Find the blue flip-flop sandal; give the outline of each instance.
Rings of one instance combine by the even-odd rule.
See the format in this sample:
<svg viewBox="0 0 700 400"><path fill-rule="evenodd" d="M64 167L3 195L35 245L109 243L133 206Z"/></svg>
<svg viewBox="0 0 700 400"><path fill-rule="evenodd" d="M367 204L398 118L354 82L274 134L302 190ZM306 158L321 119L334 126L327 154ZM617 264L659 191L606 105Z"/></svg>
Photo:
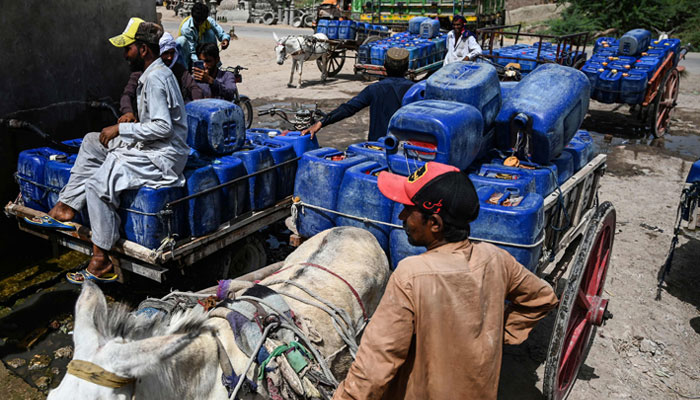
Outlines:
<svg viewBox="0 0 700 400"><path fill-rule="evenodd" d="M66 275L66 279L71 283L75 284L82 285L84 281L90 280L94 281L98 283L110 283L118 281L118 274L114 273L107 273L99 277L91 273L86 269L85 269L74 272L68 272Z"/></svg>
<svg viewBox="0 0 700 400"><path fill-rule="evenodd" d="M75 230L74 224L61 222L48 215L43 215L45 216L30 218L24 217L25 222L32 225L47 228L56 229Z"/></svg>

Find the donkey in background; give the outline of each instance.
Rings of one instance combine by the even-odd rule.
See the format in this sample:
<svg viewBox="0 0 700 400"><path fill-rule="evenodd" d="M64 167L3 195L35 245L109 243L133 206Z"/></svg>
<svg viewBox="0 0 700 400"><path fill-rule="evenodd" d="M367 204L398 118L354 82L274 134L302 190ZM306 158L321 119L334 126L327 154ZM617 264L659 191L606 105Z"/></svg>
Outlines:
<svg viewBox="0 0 700 400"><path fill-rule="evenodd" d="M321 33L314 34L313 36L303 35L291 35L280 38L273 32L273 37L277 43L275 50L278 64L282 65L287 57L291 56L293 62L288 87L293 87L293 81L294 73L298 65L299 71L299 81L295 88L300 88L302 84L302 80L303 62L308 61L321 60L320 64L322 71L321 79L324 83L328 76L327 71L330 49L327 40L327 36Z"/></svg>

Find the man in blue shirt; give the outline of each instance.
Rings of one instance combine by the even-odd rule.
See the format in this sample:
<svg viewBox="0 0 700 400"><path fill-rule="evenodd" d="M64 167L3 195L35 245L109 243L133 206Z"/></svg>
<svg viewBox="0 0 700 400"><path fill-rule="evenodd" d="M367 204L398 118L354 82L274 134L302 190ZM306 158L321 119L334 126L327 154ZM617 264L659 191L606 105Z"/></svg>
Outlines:
<svg viewBox="0 0 700 400"><path fill-rule="evenodd" d="M199 3L195 3L192 8L191 15L183 20L178 31L179 35L176 41L181 57L180 62L190 69L194 61L198 60L197 48L204 43L216 43L220 40L222 50L226 49L229 45L230 37L216 22L213 17L209 17L209 9L205 4Z"/></svg>
<svg viewBox="0 0 700 400"><path fill-rule="evenodd" d="M402 48L392 48L387 51L384 65L387 75L384 79L365 88L355 97L332 111L323 119L302 132L304 134L311 133L312 137L322 128L351 116L370 105L370 123L368 141L375 141L386 135L390 119L396 111L400 108L404 94L414 83L404 78L408 65L409 54L407 50Z"/></svg>

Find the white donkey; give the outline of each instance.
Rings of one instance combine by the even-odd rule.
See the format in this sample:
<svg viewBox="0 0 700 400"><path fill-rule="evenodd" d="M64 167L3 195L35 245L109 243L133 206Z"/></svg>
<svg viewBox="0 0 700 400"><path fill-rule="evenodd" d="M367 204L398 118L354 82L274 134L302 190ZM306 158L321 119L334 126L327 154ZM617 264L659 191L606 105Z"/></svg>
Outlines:
<svg viewBox="0 0 700 400"><path fill-rule="evenodd" d="M67 373L58 387L49 393L48 400L81 399L125 400L132 399L228 399L229 395L221 382L222 372L221 356L227 358L237 375L242 375L248 366L248 357L238 347L227 320L209 316L197 308L165 318L134 316L123 305L108 309L104 296L96 285L86 281L76 305L74 333L75 352ZM342 340L328 311L314 304L315 300L300 287L312 291L316 299L324 299L346 313L352 323L361 326L365 320L376 309L390 274L386 256L373 236L367 231L351 227L336 227L314 236L289 255L279 271L259 282L285 295L286 302L299 320L305 321L310 332L317 334L313 351L325 360L337 382L345 377L351 360L347 337ZM260 385L257 392L238 394L240 398L251 399L264 398L259 389L274 390L269 381L257 381L253 367L247 377ZM305 382L303 386L307 398L323 397ZM284 374L284 357L278 357L280 371ZM252 284L237 280L243 286Z"/></svg>
<svg viewBox="0 0 700 400"><path fill-rule="evenodd" d="M327 69L330 49L327 36L321 33L314 34L313 36L303 35L291 35L280 38L273 32L273 37L277 43L275 49L278 64L283 65L285 59L290 55L293 62L288 86L292 87L294 73L298 65L299 71L299 80L296 88L300 88L302 84L302 80L303 62L310 61L321 59L322 73L321 79L325 82L327 78Z"/></svg>

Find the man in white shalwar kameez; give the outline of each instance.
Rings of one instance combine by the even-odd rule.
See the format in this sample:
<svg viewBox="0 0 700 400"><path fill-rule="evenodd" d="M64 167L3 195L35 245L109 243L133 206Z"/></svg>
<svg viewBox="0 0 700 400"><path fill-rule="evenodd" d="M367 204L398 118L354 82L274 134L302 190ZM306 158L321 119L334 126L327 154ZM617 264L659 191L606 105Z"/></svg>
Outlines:
<svg viewBox="0 0 700 400"><path fill-rule="evenodd" d="M70 221L86 204L92 231L93 255L86 269L66 276L72 283L81 283L86 280L109 281L116 279L108 253L119 238L119 217L117 213L120 193L126 190L147 187L182 186L186 182L183 173L189 151L187 144L187 117L181 92L176 79L171 71L159 57L159 39L163 31L159 25L132 18L122 34L109 39L113 45L124 48L124 55L133 67L142 67L145 73L139 78L137 87L138 123L120 123L86 135L80 149L68 183L60 193L57 205L49 212L50 216L60 221Z"/></svg>
<svg viewBox="0 0 700 400"><path fill-rule="evenodd" d="M453 17L453 30L448 33L446 43L447 51L443 65L458 61L474 61L478 56L482 54L482 50L475 37L470 31L465 29L466 20L461 16L457 15Z"/></svg>

